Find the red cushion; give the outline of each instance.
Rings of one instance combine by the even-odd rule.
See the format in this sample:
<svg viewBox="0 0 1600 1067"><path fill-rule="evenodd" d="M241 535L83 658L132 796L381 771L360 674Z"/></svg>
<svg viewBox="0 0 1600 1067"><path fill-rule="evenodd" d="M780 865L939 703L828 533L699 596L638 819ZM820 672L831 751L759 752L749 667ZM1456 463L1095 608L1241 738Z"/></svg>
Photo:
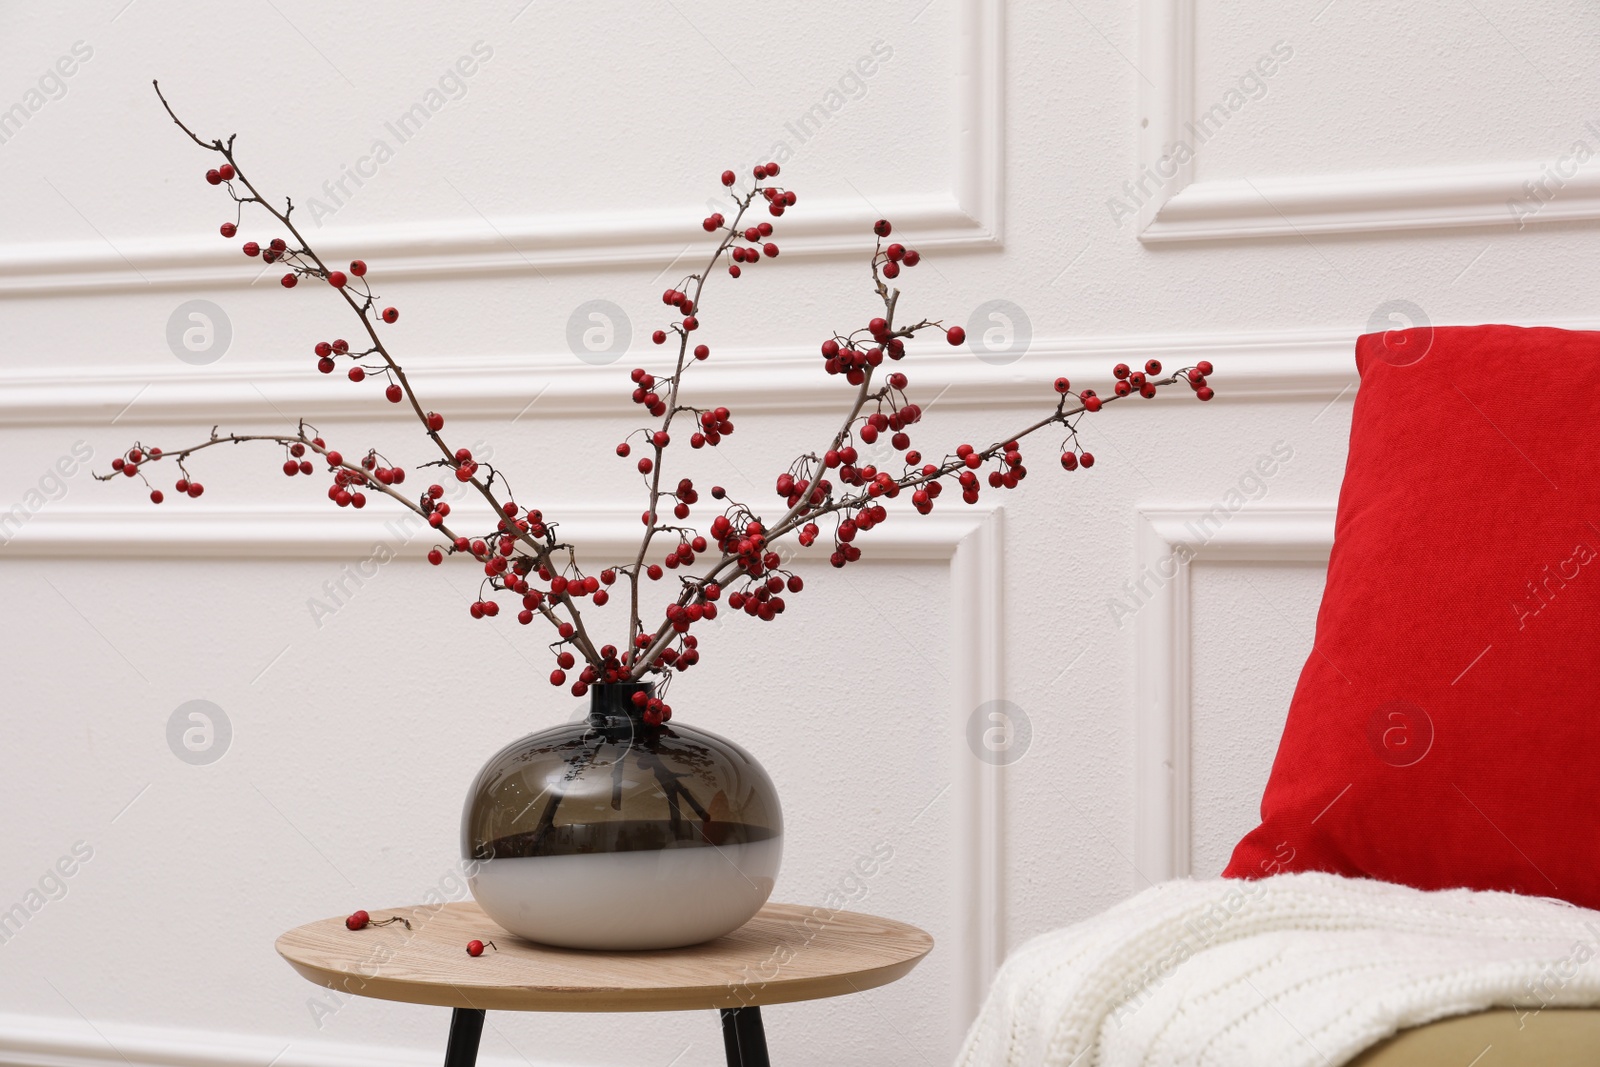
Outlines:
<svg viewBox="0 0 1600 1067"><path fill-rule="evenodd" d="M1247 878L1285 871L1319 870L1428 888L1467 887L1556 897L1600 909L1600 474L1600 333L1493 325L1409 330L1361 336L1355 348L1360 381L1329 569L1312 651L1301 674L1261 807L1262 823L1238 844L1224 875Z"/></svg>

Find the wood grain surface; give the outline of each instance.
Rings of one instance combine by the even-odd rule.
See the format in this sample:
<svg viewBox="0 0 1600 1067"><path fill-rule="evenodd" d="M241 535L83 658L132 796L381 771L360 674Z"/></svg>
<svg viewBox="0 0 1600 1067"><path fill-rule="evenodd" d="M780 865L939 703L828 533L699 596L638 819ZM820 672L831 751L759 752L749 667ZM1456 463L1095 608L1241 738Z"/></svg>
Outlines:
<svg viewBox="0 0 1600 1067"><path fill-rule="evenodd" d="M543 946L517 938L487 919L474 902L372 910L374 920L398 914L411 920L411 930L400 924L349 931L342 916L312 922L281 935L276 950L307 980L354 995L421 1004L501 1010L583 1012L687 1010L774 1004L838 996L887 984L907 974L934 946L930 935L908 924L861 914L794 905L768 904L746 926L723 938L688 948L634 952L595 952ZM496 943L480 957L469 957L464 946L473 939Z"/></svg>

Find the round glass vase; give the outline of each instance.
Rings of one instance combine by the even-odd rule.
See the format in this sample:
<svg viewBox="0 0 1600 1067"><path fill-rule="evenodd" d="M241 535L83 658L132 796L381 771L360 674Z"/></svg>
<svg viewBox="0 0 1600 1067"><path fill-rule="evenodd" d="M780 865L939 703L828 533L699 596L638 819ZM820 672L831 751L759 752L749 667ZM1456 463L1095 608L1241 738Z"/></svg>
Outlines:
<svg viewBox="0 0 1600 1067"><path fill-rule="evenodd" d="M712 733L673 721L653 726L644 721L634 693L652 694L649 683L594 685L588 718L535 733L510 744L485 763L470 789L463 816L462 847L471 892L488 917L513 934L548 945L582 949L627 950L674 948L708 941L741 927L763 906L772 891L782 855L782 814L773 783L759 763L739 746Z"/></svg>

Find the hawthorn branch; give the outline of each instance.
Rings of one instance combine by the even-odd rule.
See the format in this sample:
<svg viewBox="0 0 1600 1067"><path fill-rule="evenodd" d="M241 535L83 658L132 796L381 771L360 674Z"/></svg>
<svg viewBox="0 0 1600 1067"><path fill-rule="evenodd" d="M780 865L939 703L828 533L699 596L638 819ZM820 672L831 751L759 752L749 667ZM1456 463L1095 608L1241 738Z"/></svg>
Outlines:
<svg viewBox="0 0 1600 1067"><path fill-rule="evenodd" d="M219 153L233 168L237 179L251 194L243 199L230 191L236 201L258 203L294 237L299 247L290 251L293 256L309 258L315 269L301 268L305 273L326 279L332 272L291 220L292 202L286 201L285 209L280 211L264 197L246 175L233 150L235 134L225 142L218 139L207 143L178 117L160 89L158 81L153 81L153 86L165 110L179 128L201 147ZM371 343L368 353L378 355L401 388L413 412L429 437L451 467L455 467L455 453L431 424L405 372L389 352L378 334L371 315L372 303L369 289L365 301L358 302L346 286L337 290L358 317ZM528 546L541 566L554 570L547 546L506 518L504 505L485 482L474 476L467 480L487 502L504 532ZM589 662L599 670L602 658L586 631L574 597L564 592L555 597L566 610L574 631L572 639Z"/></svg>

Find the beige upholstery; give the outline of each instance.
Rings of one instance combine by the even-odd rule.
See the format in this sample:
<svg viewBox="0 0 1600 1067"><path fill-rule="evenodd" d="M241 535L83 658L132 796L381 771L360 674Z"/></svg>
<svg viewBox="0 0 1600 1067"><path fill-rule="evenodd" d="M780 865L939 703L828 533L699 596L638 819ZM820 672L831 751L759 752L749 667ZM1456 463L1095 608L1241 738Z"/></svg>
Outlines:
<svg viewBox="0 0 1600 1067"><path fill-rule="evenodd" d="M1579 1067L1600 1066L1600 1009L1550 1009L1520 1015L1513 1009L1497 1009L1451 1018L1401 1032L1350 1061L1350 1067Z"/></svg>

